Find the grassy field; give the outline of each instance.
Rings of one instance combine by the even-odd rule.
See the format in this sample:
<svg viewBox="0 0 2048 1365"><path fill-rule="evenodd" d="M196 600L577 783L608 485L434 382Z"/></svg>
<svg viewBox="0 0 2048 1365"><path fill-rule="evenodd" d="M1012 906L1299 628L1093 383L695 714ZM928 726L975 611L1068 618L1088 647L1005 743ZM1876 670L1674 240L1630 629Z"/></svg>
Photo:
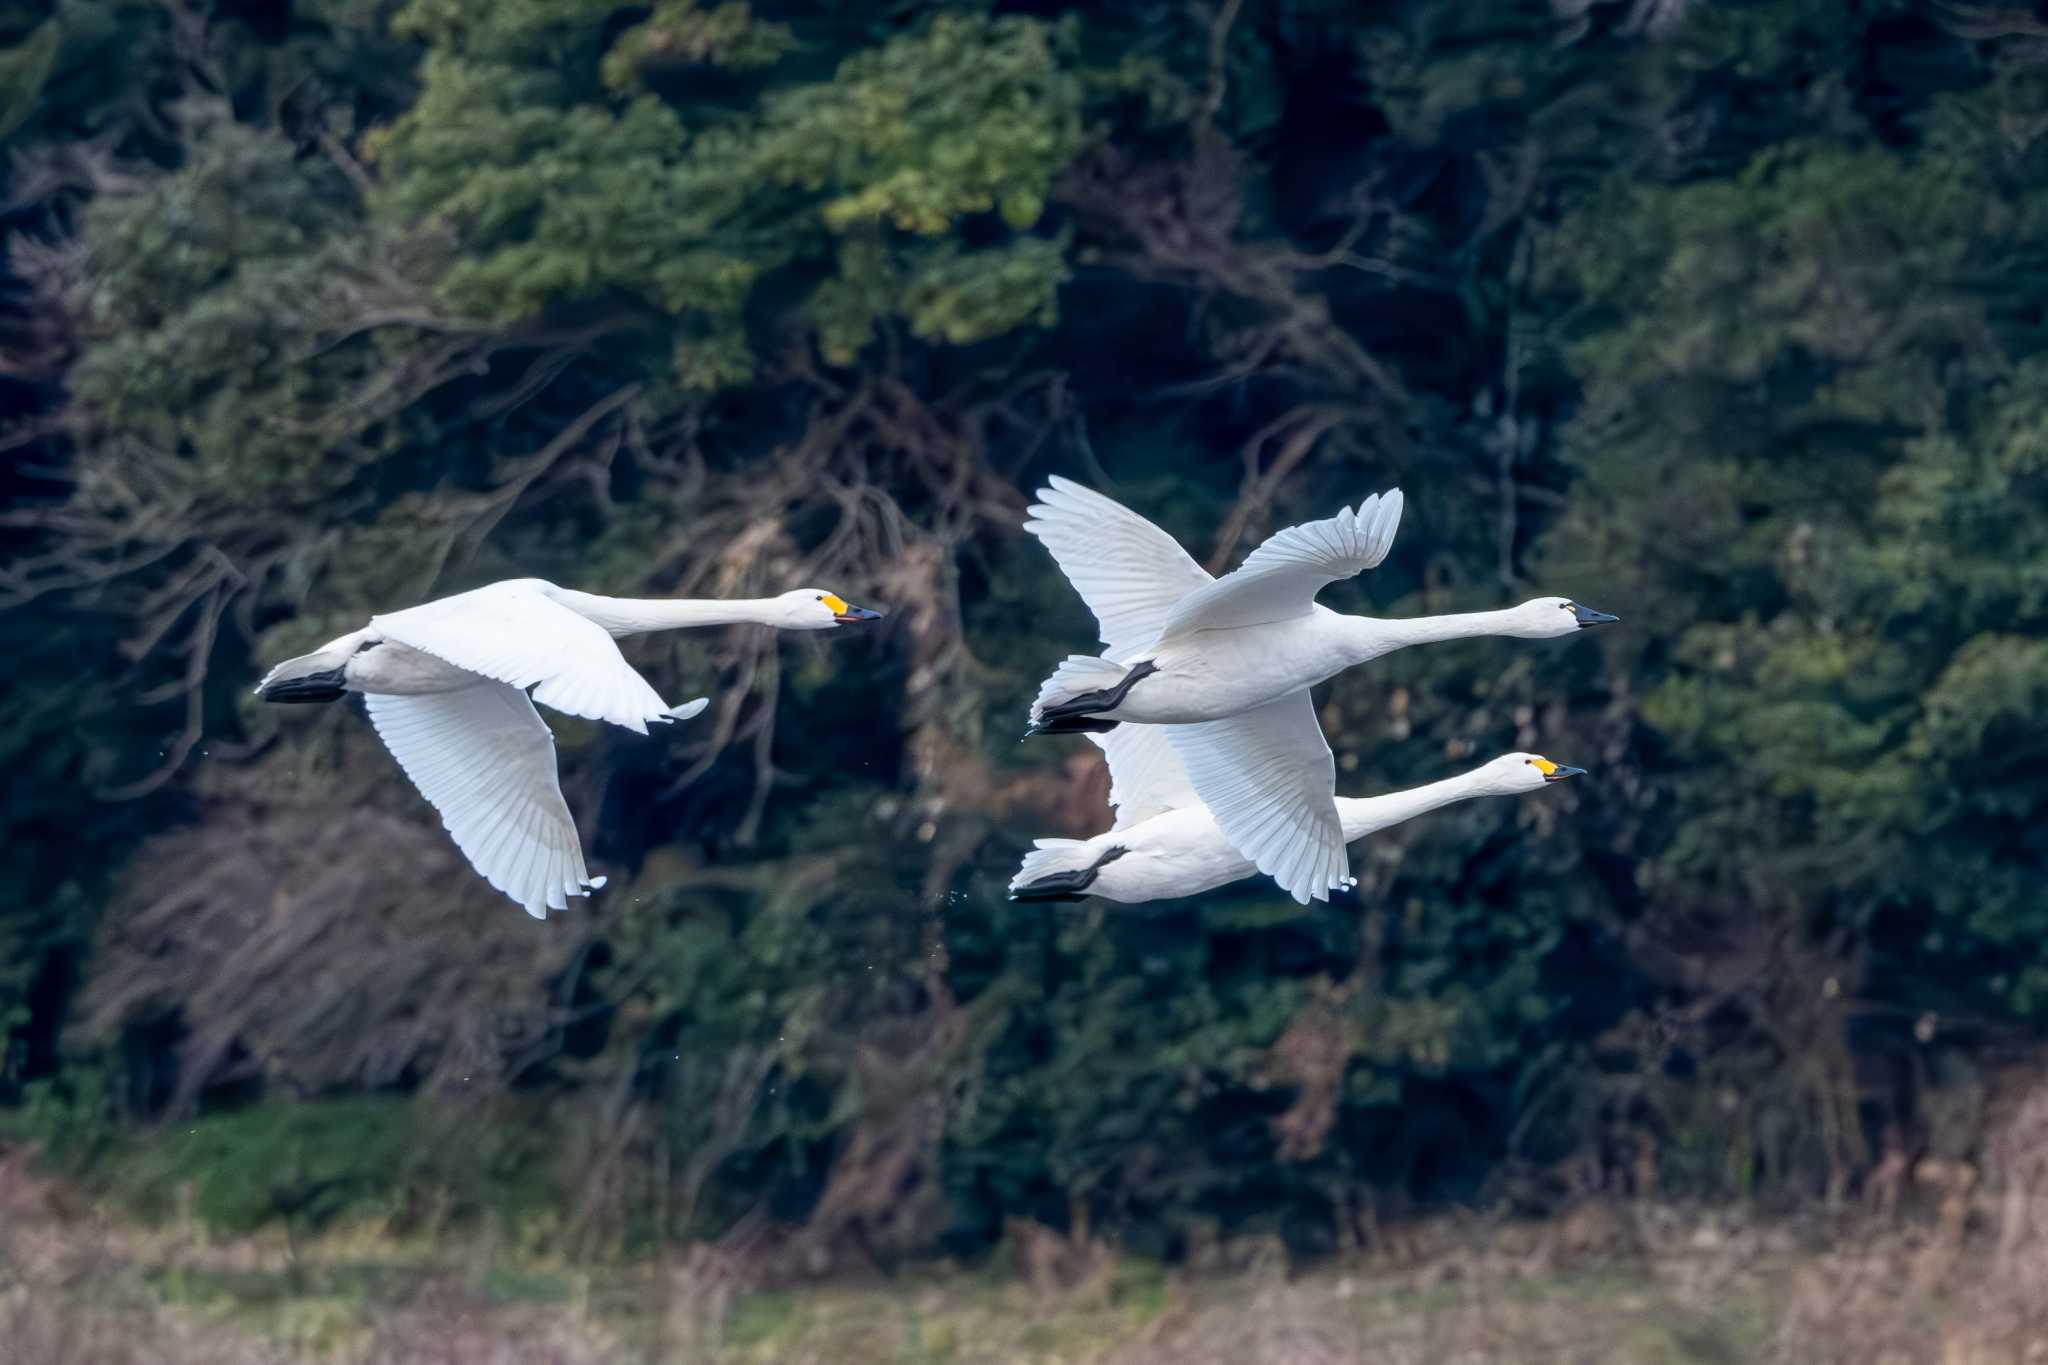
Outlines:
<svg viewBox="0 0 2048 1365"><path fill-rule="evenodd" d="M1431 1365L1814 1362L1866 1365L2016 1365L2048 1359L2048 1279L2030 1244L1997 1250L1988 1230L1957 1237L1936 1216L1762 1224L1730 1215L1645 1204L1592 1204L1543 1225L1448 1219L1404 1229L1368 1256L1290 1267L1275 1244L1226 1244L1204 1269L1170 1268L1098 1247L1070 1248L1043 1231L1026 1234L990 1266L913 1272L894 1279L761 1288L702 1250L664 1262L587 1268L505 1255L487 1240L412 1246L373 1229L342 1230L296 1245L281 1235L215 1240L190 1225L139 1226L59 1199L21 1197L27 1175L15 1169L13 1199L0 1187L0 1351L9 1365L649 1365L698 1361L706 1365L1082 1365Z"/></svg>

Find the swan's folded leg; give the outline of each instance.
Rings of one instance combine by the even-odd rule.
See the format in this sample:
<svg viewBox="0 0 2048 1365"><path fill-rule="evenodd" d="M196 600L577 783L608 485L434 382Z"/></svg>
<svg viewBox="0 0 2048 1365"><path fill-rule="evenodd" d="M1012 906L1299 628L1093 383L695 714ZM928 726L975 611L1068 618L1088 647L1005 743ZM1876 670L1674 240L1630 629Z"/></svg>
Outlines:
<svg viewBox="0 0 2048 1365"><path fill-rule="evenodd" d="M1327 898L1330 890L1351 886L1344 836L1334 796L1334 760L1315 716L1307 689L1222 720L1165 727L1174 748L1187 770L1189 780L1230 844L1299 902Z"/></svg>
<svg viewBox="0 0 2048 1365"><path fill-rule="evenodd" d="M566 896L587 895L605 879L589 877L572 817L559 791L553 737L523 690L488 680L458 691L421 695L367 694L364 703L380 737L420 792L434 805L454 840L479 874L536 918L566 907Z"/></svg>
<svg viewBox="0 0 2048 1365"><path fill-rule="evenodd" d="M265 702L288 704L316 704L340 700L348 694L344 669L336 668L304 672L289 676L267 679L256 693ZM296 661L288 661L279 668L287 668Z"/></svg>
<svg viewBox="0 0 2048 1365"><path fill-rule="evenodd" d="M345 666L371 632L360 630L331 641L312 653L286 660L272 667L253 690L264 701L282 703L314 703L335 701L346 695Z"/></svg>
<svg viewBox="0 0 2048 1365"><path fill-rule="evenodd" d="M1010 899L1026 902L1082 900L1102 868L1128 852L1123 846L1112 845L1099 850L1089 841L1062 839L1042 839L1035 841L1034 851L1025 856L1018 874L1009 885Z"/></svg>
<svg viewBox="0 0 2048 1365"><path fill-rule="evenodd" d="M1028 735L1048 733L1106 732L1119 722L1101 714L1116 709L1134 685L1159 670L1149 659L1128 666L1098 657L1074 655L1065 660L1043 684L1033 705Z"/></svg>

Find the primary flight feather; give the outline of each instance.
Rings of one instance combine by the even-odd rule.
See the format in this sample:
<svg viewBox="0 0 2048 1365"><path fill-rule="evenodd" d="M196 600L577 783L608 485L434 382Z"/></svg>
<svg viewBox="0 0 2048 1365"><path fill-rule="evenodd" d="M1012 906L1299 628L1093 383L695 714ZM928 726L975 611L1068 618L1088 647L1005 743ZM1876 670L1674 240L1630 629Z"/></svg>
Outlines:
<svg viewBox="0 0 2048 1365"><path fill-rule="evenodd" d="M611 598L569 590L535 578L499 582L399 611L372 616L368 625L270 669L255 692L272 702L327 702L360 692L377 733L478 873L537 919L605 883L589 876L573 820L559 789L553 738L533 704L646 733L650 724L690 718L706 708L706 698L671 708L621 654L615 639L654 630L753 622L793 630L813 630L877 619L881 615L821 589L799 589L773 598L725 601Z"/></svg>
<svg viewBox="0 0 2048 1365"><path fill-rule="evenodd" d="M1257 869L1225 837L1213 815L1201 801L1167 738L1169 726L1123 726L1112 732L1088 736L1105 751L1111 780L1110 801L1117 813L1113 827L1088 839L1040 839L1008 887L1013 901L1069 901L1093 895L1128 904L1190 896L1255 875ZM1371 798L1334 798L1346 843L1449 804L1485 796L1529 793L1584 772L1531 753L1509 753L1452 778Z"/></svg>
<svg viewBox="0 0 2048 1365"><path fill-rule="evenodd" d="M1334 802L1334 764L1310 703L1309 688L1345 669L1408 645L1484 635L1547 639L1616 618L1563 598L1538 598L1507 610L1396 620L1340 615L1314 602L1321 588L1379 565L1390 550L1404 507L1398 488L1374 495L1333 517L1281 530L1261 545L1232 573L1212 579L1162 529L1100 493L1056 476L1037 495L1023 528L1044 544L1097 617L1106 652L1099 656L1070 655L1042 685L1032 708L1030 733L1105 733L1123 723L1164 726L1196 792L1231 845L1303 903L1350 884L1343 827Z"/></svg>

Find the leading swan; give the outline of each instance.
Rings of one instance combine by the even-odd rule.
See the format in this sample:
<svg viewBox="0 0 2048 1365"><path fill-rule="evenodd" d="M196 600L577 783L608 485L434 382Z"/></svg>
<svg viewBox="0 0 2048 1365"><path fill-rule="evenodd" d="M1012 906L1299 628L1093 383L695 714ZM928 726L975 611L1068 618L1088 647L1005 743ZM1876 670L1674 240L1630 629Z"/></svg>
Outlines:
<svg viewBox="0 0 2048 1365"><path fill-rule="evenodd" d="M1030 733L1106 732L1123 722L1165 726L1193 786L1230 843L1298 900L1321 899L1350 882L1341 820L1334 802L1334 763L1310 703L1309 688L1349 667L1409 645L1487 635L1548 639L1618 619L1565 598L1538 598L1506 610L1397 620L1341 615L1314 603L1322 587L1379 565L1390 549L1404 503L1398 489L1368 497L1357 509L1280 531L1264 542L1232 573L1214 579L1158 526L1099 493L1057 476L1039 491L1023 528L1044 544L1098 619L1104 655L1069 657L1042 686L1032 708Z"/></svg>
<svg viewBox="0 0 2048 1365"><path fill-rule="evenodd" d="M1111 773L1110 801L1118 813L1111 829L1086 840L1038 839L1009 886L1010 898L1019 901L1077 901L1090 894L1128 904L1190 896L1255 875L1255 866L1232 847L1194 791L1161 726L1125 726L1111 733L1088 736L1104 750ZM1347 843L1453 803L1480 797L1529 793L1585 772L1534 753L1508 753L1458 776L1372 798L1334 798Z"/></svg>
<svg viewBox="0 0 2048 1365"><path fill-rule="evenodd" d="M773 598L740 600L618 599L569 590L535 578L502 581L371 619L367 626L272 668L255 689L260 699L283 703L329 702L360 692L378 735L444 823L475 871L537 919L605 883L589 877L571 814L559 790L552 735L532 704L646 733L649 724L690 718L709 704L703 697L672 709L623 657L614 639L649 631L752 622L792 630L820 630L880 618L823 589L798 589Z"/></svg>

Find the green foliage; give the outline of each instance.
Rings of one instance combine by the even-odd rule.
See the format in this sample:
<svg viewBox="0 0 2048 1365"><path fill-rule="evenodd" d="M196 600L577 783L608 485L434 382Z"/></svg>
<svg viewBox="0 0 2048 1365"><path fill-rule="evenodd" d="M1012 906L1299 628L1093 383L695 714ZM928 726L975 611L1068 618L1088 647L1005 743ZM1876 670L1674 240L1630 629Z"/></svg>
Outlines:
<svg viewBox="0 0 2048 1365"><path fill-rule="evenodd" d="M1685 764L1671 775L1685 811L1661 863L1670 881L1727 887L1762 877L1776 899L1870 918L1881 907L1962 917L2011 952L2034 859L1994 822L2028 823L2041 812L2020 735L2040 674L2039 493L2022 474L2034 459L2039 361L2029 358L2013 370L1973 282L2048 229L2039 195L2001 185L2021 170L1970 99L1935 111L1927 153L1791 145L1761 155L1729 182L1619 187L1558 235L1588 302L1608 318L1573 349L1588 390L1576 460L1599 495L1606 557L1651 566L1638 588L1643 609L1684 624L1667 638L1671 662L1645 697L1644 715ZM2008 960L1989 985L2012 984L2023 1004L2035 969ZM1973 875L1917 855L1931 840L1973 863Z"/></svg>
<svg viewBox="0 0 2048 1365"><path fill-rule="evenodd" d="M644 82L648 72L708 65L736 71L771 65L790 52L796 40L785 24L756 21L747 4L728 2L707 11L692 0L659 0L649 18L623 32L605 55L600 67L604 84L612 90L626 90Z"/></svg>
<svg viewBox="0 0 2048 1365"><path fill-rule="evenodd" d="M18 42L0 50L0 108L0 140L10 135L30 117L55 69L62 42L61 30L54 20L46 20Z"/></svg>
<svg viewBox="0 0 2048 1365"><path fill-rule="evenodd" d="M121 1133L111 1073L103 1064L82 1061L69 1067L62 1076L35 1080L24 1086L19 1107L5 1115L0 1131L12 1140L36 1146L50 1163L73 1174L90 1170L118 1143Z"/></svg>
<svg viewBox="0 0 2048 1365"><path fill-rule="evenodd" d="M364 1098L309 1104L267 1106L187 1122L132 1143L107 1166L107 1178L115 1195L150 1217L163 1218L177 1210L181 1187L190 1187L193 1212L210 1227L229 1232L245 1232L284 1217L298 1217L315 1226L345 1209L388 1207L403 1185L413 1120L406 1105L389 1100Z"/></svg>
<svg viewBox="0 0 2048 1365"><path fill-rule="evenodd" d="M917 336L963 345L1051 319L1063 260L1056 244L1028 236L966 251L955 234L963 218L994 212L1012 233L1029 233L1041 220L1052 181L1083 147L1087 84L1071 64L1072 26L940 14L919 32L849 55L829 81L776 80L774 66L793 41L786 26L754 21L745 6L665 5L598 54L589 39L610 6L496 6L419 1L400 14L399 29L430 40L419 102L370 144L383 174L378 211L393 224L443 224L458 234L463 251L437 283L451 309L504 321L614 294L656 313L674 337L675 374L687 389L713 389L753 378L757 365L747 341L747 307L758 285L777 271L839 267L816 285L812 315L829 361L849 364L883 320L901 315ZM650 66L765 70L749 108L692 119L643 88Z"/></svg>
<svg viewBox="0 0 2048 1365"><path fill-rule="evenodd" d="M0 646L8 650L15 701L0 718L0 760L12 777L0 790L0 868L18 890L0 917L0 1101L16 1099L24 1082L49 1079L55 1060L53 1012L58 1014L81 976L100 908L111 891L120 858L168 815L162 802L145 800L111 805L101 794L131 774L134 751L147 745L153 753L161 738L132 706L122 706L105 690L79 686L79 660L103 657L114 649L111 623L92 615L18 609L0 618ZM73 849L90 847L105 857L74 857Z"/></svg>
<svg viewBox="0 0 2048 1365"><path fill-rule="evenodd" d="M353 462L335 445L352 437L348 408L366 374L366 347L322 347L309 333L323 312L322 295L347 267L336 239L351 217L346 184L331 167L303 159L283 139L232 122L218 106L197 103L183 110L192 159L143 194L92 206L83 229L109 264L74 296L79 328L96 342L73 371L78 397L102 421L167 451L189 456L206 495L254 502L265 494L296 500L329 492L354 474Z"/></svg>
<svg viewBox="0 0 2048 1365"><path fill-rule="evenodd" d="M419 1108L394 1097L364 1096L238 1109L132 1133L93 1164L94 1178L111 1195L144 1216L159 1220L188 1212L217 1232L240 1233L287 1221L300 1228L314 1228L339 1218L376 1219L399 1229L423 1217L472 1219L488 1211L517 1234L522 1222L540 1215L552 1201L534 1142L511 1113L494 1116L501 1127L479 1124L458 1135L426 1122Z"/></svg>
<svg viewBox="0 0 2048 1365"><path fill-rule="evenodd" d="M32 1130L85 1153L150 1118L104 1162L145 1203L188 1181L222 1227L353 1210L403 1217L429 1188L590 1249L713 1232L756 1209L889 1254L991 1246L1009 1216L1084 1218L1165 1255L1206 1219L1329 1246L1368 1202L1522 1190L1543 1162L1652 1142L1678 1188L1748 1195L1838 1187L1866 1157L1860 1125L1915 1117L1856 1089L1859 1062L1937 1047L1898 1022L1965 1014L2034 1029L2048 1005L2040 825L2048 669L2046 78L2027 37L1973 38L1906 4L1343 6L1086 6L1054 21L939 0L883 6L560 0L325 3L175 32L164 12L73 0L0 30L5 123L34 169L16 286L52 371L3 382L50 426L7 525L0 639L22 685L0 725L11 907L0 910L0 1086ZM558 724L565 788L611 891L538 928L491 902L398 891L403 929L356 922L367 897L268 863L223 886L331 885L325 913L294 905L276 964L317 995L364 933L453 936L478 975L392 1003L421 1059L394 1094L285 1103L287 1040L229 1036L202 1057L207 982L109 983L93 940L144 834L236 855L354 801L430 820L348 717L284 720L246 697L249 672L401 601L525 573L610 592L754 595L816 580L893 608L883 631L780 643L708 633L629 646L665 693L713 695L712 713L659 739ZM1181 906L1015 906L1000 890L1030 836L1100 827L1089 749L1012 735L1047 663L1094 638L1084 611L1015 524L1021 492L1049 471L1097 482L1225 562L1267 531L1399 481L1411 506L1395 556L1329 605L1409 616L1565 591L1624 618L1599 638L1409 650L1336 680L1317 698L1346 793L1409 785L1524 747L1595 771L1568 790L1449 809L1365 845L1362 897L1303 910L1253 881ZM81 980L136 1006L117 1072L57 1045ZM263 905L208 902L184 961L262 941ZM447 1135L493 1103L517 1112L466 1174ZM185 738L199 754L147 801L104 801ZM187 1080L201 1117L157 1110Z"/></svg>

